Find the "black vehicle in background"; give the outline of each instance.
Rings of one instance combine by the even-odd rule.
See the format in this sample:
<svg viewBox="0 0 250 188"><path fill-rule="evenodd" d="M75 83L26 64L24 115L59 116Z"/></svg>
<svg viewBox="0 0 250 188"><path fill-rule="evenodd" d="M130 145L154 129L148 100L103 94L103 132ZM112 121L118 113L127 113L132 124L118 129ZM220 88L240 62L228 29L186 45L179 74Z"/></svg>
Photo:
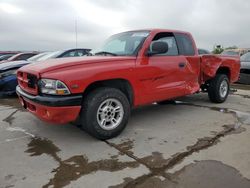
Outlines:
<svg viewBox="0 0 250 188"><path fill-rule="evenodd" d="M241 65L240 74L240 78L238 82L244 84L250 84L250 52L247 53L241 56Z"/></svg>

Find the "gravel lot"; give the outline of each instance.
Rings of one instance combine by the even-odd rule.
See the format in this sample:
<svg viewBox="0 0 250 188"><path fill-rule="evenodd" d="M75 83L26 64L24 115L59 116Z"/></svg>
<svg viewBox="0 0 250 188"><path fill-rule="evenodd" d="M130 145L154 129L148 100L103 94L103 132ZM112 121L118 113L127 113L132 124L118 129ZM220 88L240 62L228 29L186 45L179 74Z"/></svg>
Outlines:
<svg viewBox="0 0 250 188"><path fill-rule="evenodd" d="M91 137L77 127L71 124L60 126L48 124L41 121L21 108L16 98L0 99L0 188L19 187L68 187L101 188L108 187L117 188L121 187L156 188L170 187L205 188L219 188L223 187L232 188L238 187L243 188L250 188L250 86L235 86L235 88L241 88L236 92L231 94L226 102L222 104L214 104L210 103L206 94L197 94L179 99L174 104L162 105L152 105L138 108L133 110L129 124L123 133L118 137L105 142L99 141Z"/></svg>

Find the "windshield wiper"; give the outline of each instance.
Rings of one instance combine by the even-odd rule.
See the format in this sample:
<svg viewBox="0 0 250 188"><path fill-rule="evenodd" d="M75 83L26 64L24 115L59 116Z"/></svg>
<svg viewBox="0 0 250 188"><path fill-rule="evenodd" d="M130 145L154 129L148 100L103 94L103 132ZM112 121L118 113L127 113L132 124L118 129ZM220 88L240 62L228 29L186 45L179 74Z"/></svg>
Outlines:
<svg viewBox="0 0 250 188"><path fill-rule="evenodd" d="M117 56L117 54L105 51L101 51L94 54L95 55L108 55Z"/></svg>

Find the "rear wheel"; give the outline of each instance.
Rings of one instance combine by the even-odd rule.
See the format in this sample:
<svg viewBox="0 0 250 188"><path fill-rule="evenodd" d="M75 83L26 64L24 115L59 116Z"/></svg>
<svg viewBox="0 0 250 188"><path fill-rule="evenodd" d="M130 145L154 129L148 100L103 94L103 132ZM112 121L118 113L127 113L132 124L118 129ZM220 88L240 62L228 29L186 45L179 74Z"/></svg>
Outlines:
<svg viewBox="0 0 250 188"><path fill-rule="evenodd" d="M112 138L118 135L122 132L126 125L128 121L130 114L130 105L128 100L124 93L117 89L111 88L98 88L89 94L85 99L83 103L83 108L81 116L82 116L82 125L84 129L90 134L95 137L101 140L104 140Z"/></svg>
<svg viewBox="0 0 250 188"><path fill-rule="evenodd" d="M229 80L227 76L228 75L221 74L217 74L211 81L208 88L208 95L211 102L220 103L222 103L227 99L229 92L230 89Z"/></svg>

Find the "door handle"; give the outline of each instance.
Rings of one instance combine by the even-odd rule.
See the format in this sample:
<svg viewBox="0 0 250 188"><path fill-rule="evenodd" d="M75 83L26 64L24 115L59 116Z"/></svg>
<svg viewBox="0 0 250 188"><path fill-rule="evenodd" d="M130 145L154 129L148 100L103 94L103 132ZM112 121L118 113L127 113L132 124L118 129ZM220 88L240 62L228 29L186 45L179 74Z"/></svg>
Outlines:
<svg viewBox="0 0 250 188"><path fill-rule="evenodd" d="M184 62L180 62L179 65L180 68L184 68L186 65L186 63Z"/></svg>

